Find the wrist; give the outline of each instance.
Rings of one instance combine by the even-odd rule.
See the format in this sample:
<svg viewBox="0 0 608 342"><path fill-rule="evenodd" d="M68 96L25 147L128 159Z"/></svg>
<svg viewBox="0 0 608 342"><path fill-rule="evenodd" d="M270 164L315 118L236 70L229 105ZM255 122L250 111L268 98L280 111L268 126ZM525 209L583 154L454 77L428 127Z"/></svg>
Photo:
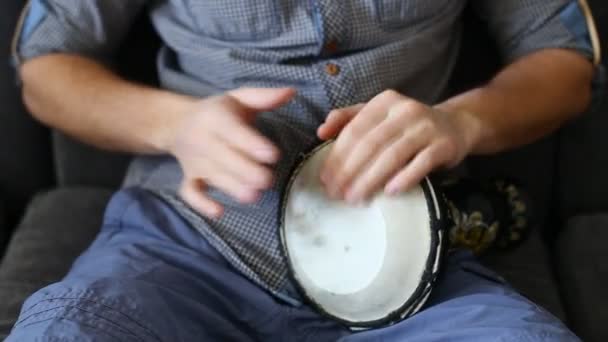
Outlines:
<svg viewBox="0 0 608 342"><path fill-rule="evenodd" d="M151 147L156 153L167 154L173 154L175 143L180 132L185 123L186 119L196 112L199 107L200 99L190 97L176 94L168 94L165 98L159 99L160 103L158 105L160 119L157 124L154 131L150 136L150 143Z"/></svg>
<svg viewBox="0 0 608 342"><path fill-rule="evenodd" d="M449 115L452 122L455 128L460 134L464 147L465 155L475 154L483 139L484 132L483 123L480 117L476 114L466 110L458 109L449 109L439 105L436 109Z"/></svg>

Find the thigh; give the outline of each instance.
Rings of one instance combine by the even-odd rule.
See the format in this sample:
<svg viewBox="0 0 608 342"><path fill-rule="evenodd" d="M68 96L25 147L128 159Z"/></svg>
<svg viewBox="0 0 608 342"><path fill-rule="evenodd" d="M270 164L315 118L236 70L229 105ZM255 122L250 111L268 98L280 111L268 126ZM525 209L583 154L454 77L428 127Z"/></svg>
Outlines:
<svg viewBox="0 0 608 342"><path fill-rule="evenodd" d="M174 341L216 340L227 341L271 340L274 333L281 329L284 309L269 295L233 270L227 263L204 239L158 198L142 190L126 190L114 196L107 210L102 230L92 245L74 264L67 276L60 282L49 286L32 295L24 304L19 319L7 341L54 340L63 338L67 340Z"/></svg>
<svg viewBox="0 0 608 342"><path fill-rule="evenodd" d="M575 336L555 317L520 295L514 290L505 284L504 280L475 261L471 254L464 252L450 254L447 267L424 310L412 317L391 327L357 333L344 337L341 341L403 341L407 340L418 341L531 341L578 341L579 339Z"/></svg>

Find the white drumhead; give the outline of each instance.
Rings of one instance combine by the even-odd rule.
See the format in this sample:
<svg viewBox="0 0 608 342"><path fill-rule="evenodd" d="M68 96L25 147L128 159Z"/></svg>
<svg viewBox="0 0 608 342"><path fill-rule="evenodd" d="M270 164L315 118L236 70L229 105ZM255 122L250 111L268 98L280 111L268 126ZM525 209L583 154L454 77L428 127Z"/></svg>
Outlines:
<svg viewBox="0 0 608 342"><path fill-rule="evenodd" d="M310 300L328 314L342 320L355 323L381 320L398 310L415 294L427 268L431 250L432 239L431 222L427 202L422 188L418 187L407 193L394 197L378 195L366 206L350 206L342 201L334 201L327 197L319 178L320 169L331 145L326 145L319 150L298 169L287 194L284 211L282 234L288 258L296 279Z"/></svg>

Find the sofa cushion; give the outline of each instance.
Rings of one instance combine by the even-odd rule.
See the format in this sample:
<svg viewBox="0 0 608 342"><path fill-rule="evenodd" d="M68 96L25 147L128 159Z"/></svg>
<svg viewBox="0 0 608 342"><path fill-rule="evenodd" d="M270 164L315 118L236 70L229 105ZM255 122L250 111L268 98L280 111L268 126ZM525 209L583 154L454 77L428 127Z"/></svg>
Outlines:
<svg viewBox="0 0 608 342"><path fill-rule="evenodd" d="M557 271L561 284L566 312L573 328L581 337L585 341L608 341L608 247L608 213L574 217L568 220L564 229L556 242L555 255L557 266Z"/></svg>
<svg viewBox="0 0 608 342"><path fill-rule="evenodd" d="M541 238L540 229L537 229L519 246L512 250L508 251L494 252L484 256L481 261L487 266L494 270L505 278L509 284L515 288L523 295L535 303L544 308L563 321L565 316L555 276L552 270L552 264L550 258L550 254L547 246Z"/></svg>
<svg viewBox="0 0 608 342"><path fill-rule="evenodd" d="M8 333L18 315L22 302L36 290L59 280L66 274L75 258L83 252L94 238L101 225L103 212L111 195L111 191L88 188L73 188L56 190L37 196L32 202L27 210L24 218L15 233L0 267L0 328L0 341Z"/></svg>

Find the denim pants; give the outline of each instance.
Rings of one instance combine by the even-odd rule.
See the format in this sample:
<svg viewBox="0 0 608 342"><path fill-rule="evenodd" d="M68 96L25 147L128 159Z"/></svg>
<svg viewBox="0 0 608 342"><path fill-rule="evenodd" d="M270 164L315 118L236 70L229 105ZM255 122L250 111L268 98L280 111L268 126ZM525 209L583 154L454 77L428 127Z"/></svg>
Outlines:
<svg viewBox="0 0 608 342"><path fill-rule="evenodd" d="M163 201L145 190L133 188L119 191L109 204L101 232L86 252L76 261L68 275L61 281L38 291L25 302L18 321L6 341L279 341L573 341L579 340L557 319L513 290L498 276L475 261L469 252L456 252L449 255L443 274L425 307L420 313L400 323L384 328L356 332L320 315L307 305L296 307L280 302L237 272L190 226Z"/></svg>

